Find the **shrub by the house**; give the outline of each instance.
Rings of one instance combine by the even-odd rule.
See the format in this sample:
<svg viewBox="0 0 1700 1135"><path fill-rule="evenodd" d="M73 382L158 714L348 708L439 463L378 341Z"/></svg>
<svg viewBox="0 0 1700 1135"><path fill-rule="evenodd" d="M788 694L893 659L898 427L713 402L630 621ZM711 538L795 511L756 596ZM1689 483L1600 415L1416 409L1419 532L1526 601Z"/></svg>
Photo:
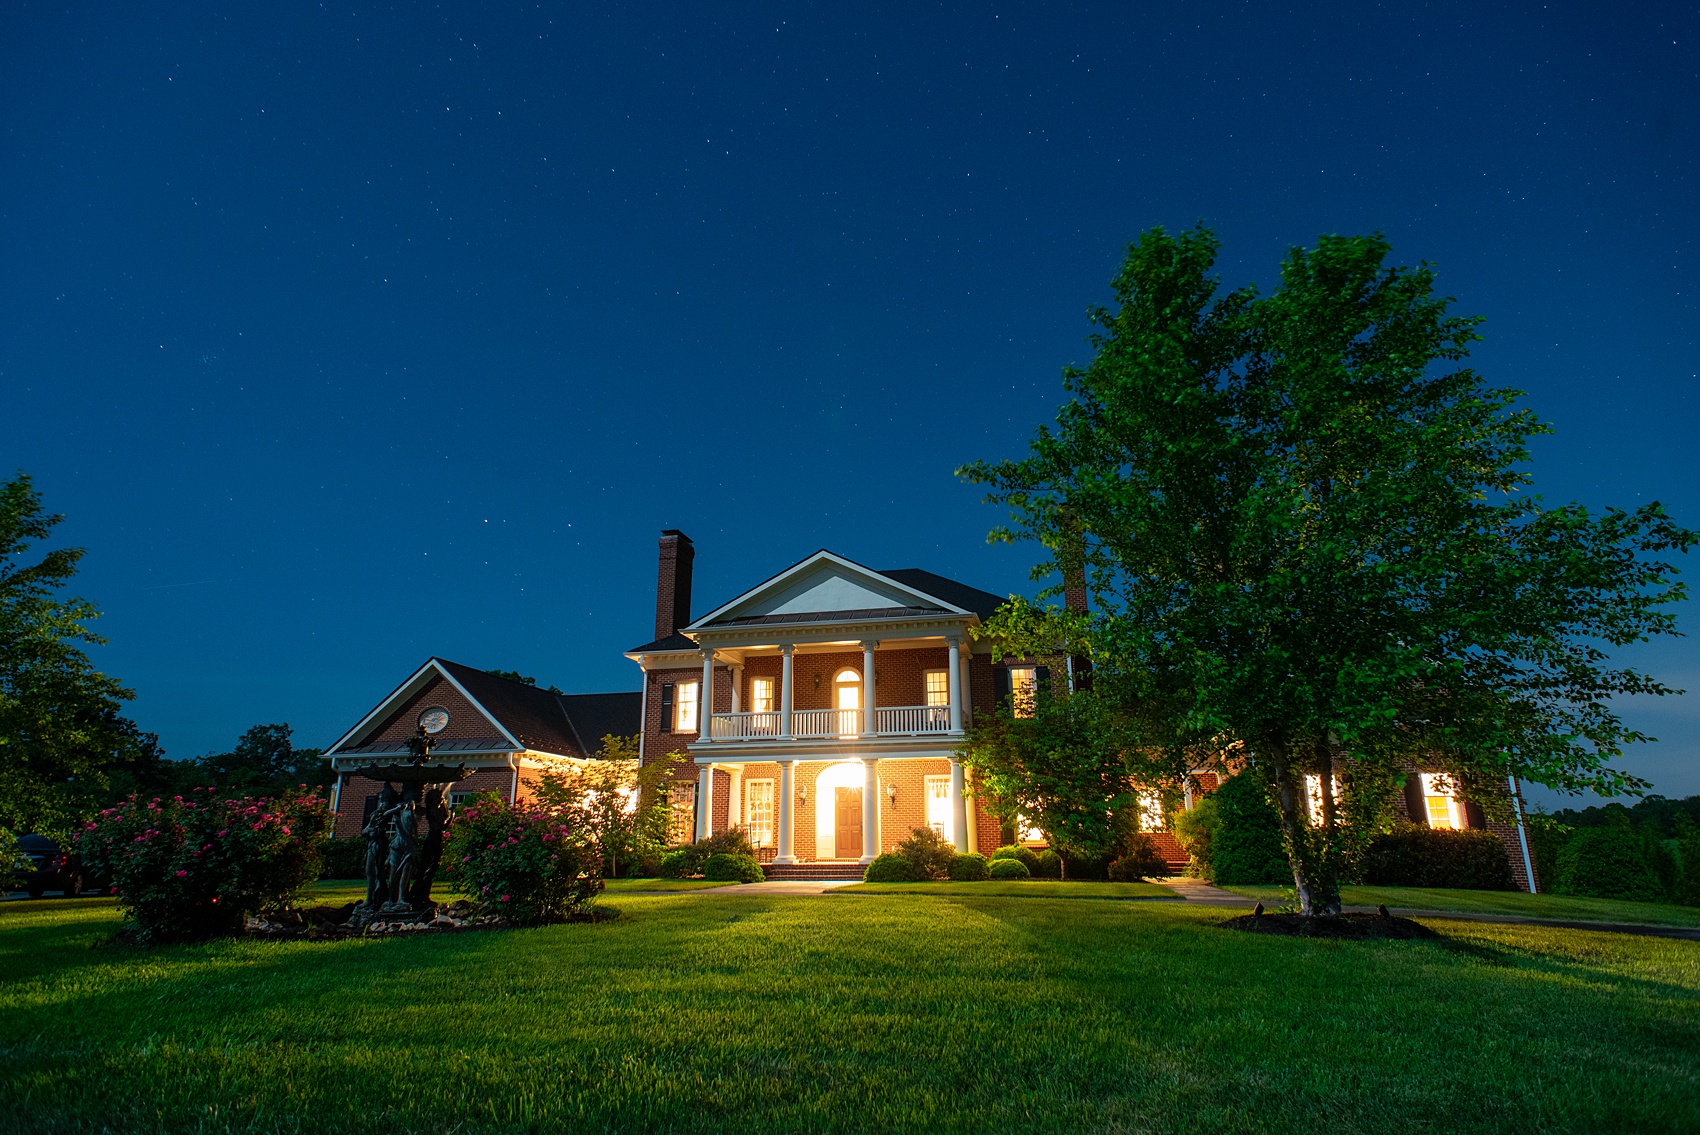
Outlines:
<svg viewBox="0 0 1700 1135"><path fill-rule="evenodd" d="M1016 858L993 858L988 865L988 873L991 880L1011 880L1031 878L1031 873L1023 862Z"/></svg>
<svg viewBox="0 0 1700 1135"><path fill-rule="evenodd" d="M482 795L454 818L443 855L445 872L461 892L514 925L537 925L561 920L586 907L603 888L601 850L589 833L575 826L571 812L555 813L522 805L510 805L491 793Z"/></svg>
<svg viewBox="0 0 1700 1135"><path fill-rule="evenodd" d="M1481 830L1438 830L1415 824L1397 824L1392 831L1372 837L1365 858L1365 880L1369 885L1494 890L1516 890L1504 843L1496 834Z"/></svg>
<svg viewBox="0 0 1700 1135"><path fill-rule="evenodd" d="M891 883L920 881L925 878L911 859L901 855L889 852L880 855L870 862L864 872L864 881L872 883Z"/></svg>
<svg viewBox="0 0 1700 1135"><path fill-rule="evenodd" d="M320 878L328 880L364 879L368 844L367 839L361 836L347 837L332 837L325 842L322 851Z"/></svg>
<svg viewBox="0 0 1700 1135"><path fill-rule="evenodd" d="M999 847L992 852L990 860L1010 859L1021 862L1031 876L1038 865L1039 857L1037 852L1025 846L1017 844L1012 844Z"/></svg>
<svg viewBox="0 0 1700 1135"><path fill-rule="evenodd" d="M754 856L721 852L710 856L703 866L703 878L713 881L728 881L744 883L762 882L766 876Z"/></svg>
<svg viewBox="0 0 1700 1135"><path fill-rule="evenodd" d="M952 856L948 870L949 878L953 881L982 881L989 878L987 858L977 853L963 853Z"/></svg>
<svg viewBox="0 0 1700 1135"><path fill-rule="evenodd" d="M1109 880L1117 882L1135 882L1142 879L1167 877L1172 873L1151 836L1141 833L1135 833L1128 839L1123 856L1111 863L1108 869Z"/></svg>
<svg viewBox="0 0 1700 1135"><path fill-rule="evenodd" d="M1242 775L1229 778L1213 795L1217 809L1217 821L1211 842L1210 852L1215 881L1223 885L1243 885L1293 882L1292 871L1283 846L1279 815L1268 799L1263 786L1255 776Z"/></svg>
<svg viewBox="0 0 1700 1135"><path fill-rule="evenodd" d="M196 789L186 796L143 801L135 797L103 811L77 836L76 847L88 874L110 879L137 939L146 943L194 940L241 932L244 915L285 905L320 874L322 846L333 820L322 798L306 790L269 798L221 798L215 791Z"/></svg>
<svg viewBox="0 0 1700 1135"><path fill-rule="evenodd" d="M1193 809L1176 812L1172 822L1175 837L1190 859L1184 874L1209 881L1214 878L1212 843L1219 820L1218 805L1214 795L1207 795L1197 801Z"/></svg>
<svg viewBox="0 0 1700 1135"><path fill-rule="evenodd" d="M734 827L690 844L668 850L661 855L657 868L660 877L675 878L687 878L701 875L708 860L715 855L724 854L756 859L755 851L742 827Z"/></svg>
<svg viewBox="0 0 1700 1135"><path fill-rule="evenodd" d="M1028 868L1033 878L1060 880L1064 874L1064 862L1062 856L1052 848L1038 853L1035 863Z"/></svg>
<svg viewBox="0 0 1700 1135"><path fill-rule="evenodd" d="M1626 825L1580 829L1574 832L1558 855L1556 875L1552 889L1555 893L1652 902L1664 901L1668 897L1647 857L1642 835Z"/></svg>
<svg viewBox="0 0 1700 1135"><path fill-rule="evenodd" d="M957 853L953 844L946 841L932 827L914 828L910 836L895 846L894 852L909 860L915 866L918 879L942 880L948 877L951 862Z"/></svg>

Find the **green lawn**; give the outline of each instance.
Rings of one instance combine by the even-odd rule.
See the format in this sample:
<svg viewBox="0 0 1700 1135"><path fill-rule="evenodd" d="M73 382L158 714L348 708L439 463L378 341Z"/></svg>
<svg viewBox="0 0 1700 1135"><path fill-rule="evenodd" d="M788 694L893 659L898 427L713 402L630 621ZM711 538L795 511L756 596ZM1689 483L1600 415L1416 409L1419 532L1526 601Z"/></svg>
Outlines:
<svg viewBox="0 0 1700 1135"><path fill-rule="evenodd" d="M1064 882L1049 880L988 880L976 882L861 883L832 889L831 894L916 894L991 897L1141 899L1176 900L1180 898L1170 888L1148 883Z"/></svg>
<svg viewBox="0 0 1700 1135"><path fill-rule="evenodd" d="M606 891L610 894L627 891L650 892L672 892L696 890L734 885L725 881L712 881L701 879L660 879L622 879L605 881Z"/></svg>
<svg viewBox="0 0 1700 1135"><path fill-rule="evenodd" d="M1228 1132L1694 1132L1700 1123L1700 943L1535 927L1448 922L1457 944L1324 942L1233 934L1213 924L1236 912L1197 905L915 894L900 898L609 896L623 919L534 930L320 943L245 940L144 951L90 948L117 925L110 899L0 903L0 1125L13 1132L306 1132L661 1131Z"/></svg>
<svg viewBox="0 0 1700 1135"><path fill-rule="evenodd" d="M1384 904L1394 910L1439 910L1478 913L1506 914L1553 919L1675 926L1700 926L1700 908L1593 898L1492 891L1356 886L1342 887L1342 899L1348 905L1376 906ZM1283 887L1273 886L1230 886L1222 889L1269 903L1283 901Z"/></svg>

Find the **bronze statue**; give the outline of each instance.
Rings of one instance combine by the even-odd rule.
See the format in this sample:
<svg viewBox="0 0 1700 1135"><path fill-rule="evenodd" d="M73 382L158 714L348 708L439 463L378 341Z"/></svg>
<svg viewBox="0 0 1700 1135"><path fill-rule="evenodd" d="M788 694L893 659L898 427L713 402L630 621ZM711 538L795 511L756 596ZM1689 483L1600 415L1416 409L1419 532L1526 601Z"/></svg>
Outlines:
<svg viewBox="0 0 1700 1135"><path fill-rule="evenodd" d="M409 886L419 867L419 844L417 832L417 813L420 802L419 786L409 785L403 793L399 803L393 810L394 817L389 847L389 871L388 890L391 900L384 904L384 909L400 911L413 909L408 900Z"/></svg>
<svg viewBox="0 0 1700 1135"><path fill-rule="evenodd" d="M375 807L362 832L367 838L366 872L367 892L365 907L369 910L377 910L389 896L387 887L389 848L389 828L392 812L399 798L399 794L393 785L386 782L378 797Z"/></svg>
<svg viewBox="0 0 1700 1135"><path fill-rule="evenodd" d="M408 897L415 909L423 909L430 905L430 891L441 856L444 832L449 816L449 811L445 803L443 786L435 785L426 790L423 803L423 811L426 822L426 834L419 852L418 865Z"/></svg>

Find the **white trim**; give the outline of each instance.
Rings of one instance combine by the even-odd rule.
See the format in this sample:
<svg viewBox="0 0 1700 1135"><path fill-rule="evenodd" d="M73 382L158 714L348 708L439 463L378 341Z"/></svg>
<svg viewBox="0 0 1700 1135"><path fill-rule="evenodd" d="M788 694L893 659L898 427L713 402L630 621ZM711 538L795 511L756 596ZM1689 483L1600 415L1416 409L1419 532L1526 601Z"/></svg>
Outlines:
<svg viewBox="0 0 1700 1135"><path fill-rule="evenodd" d="M886 576L874 570L826 550L822 549L718 607L681 629L682 633L711 628L707 626L725 613L821 563L829 563L879 582L902 593L926 601L926 605L941 607L943 613L962 615L974 614L946 601Z"/></svg>
<svg viewBox="0 0 1700 1135"><path fill-rule="evenodd" d="M528 748L508 731L493 714L465 689L441 663L440 659L433 656L363 718L355 727L345 734L322 755L327 758L334 757L345 743L357 736L376 718L399 700L423 690L423 685L413 688L427 671L434 670L458 692L494 726L513 749L522 751Z"/></svg>

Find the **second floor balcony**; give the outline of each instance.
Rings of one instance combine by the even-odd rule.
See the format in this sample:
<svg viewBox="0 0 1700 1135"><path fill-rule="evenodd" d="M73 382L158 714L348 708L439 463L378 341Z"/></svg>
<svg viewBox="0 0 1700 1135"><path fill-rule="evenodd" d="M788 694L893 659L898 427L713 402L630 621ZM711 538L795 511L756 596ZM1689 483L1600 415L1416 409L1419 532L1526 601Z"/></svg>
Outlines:
<svg viewBox="0 0 1700 1135"><path fill-rule="evenodd" d="M950 704L912 706L874 707L870 720L861 708L811 709L784 711L714 713L710 723L710 739L714 741L833 739L847 740L867 736L897 736L948 735L952 733Z"/></svg>

